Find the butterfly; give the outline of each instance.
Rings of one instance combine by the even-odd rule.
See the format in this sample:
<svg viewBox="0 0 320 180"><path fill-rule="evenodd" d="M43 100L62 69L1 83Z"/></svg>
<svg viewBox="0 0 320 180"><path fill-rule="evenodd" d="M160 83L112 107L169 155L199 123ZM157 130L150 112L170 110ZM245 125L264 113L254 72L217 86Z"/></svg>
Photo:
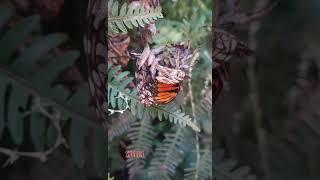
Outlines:
<svg viewBox="0 0 320 180"><path fill-rule="evenodd" d="M170 102L175 99L177 95L181 88L181 82L179 83L173 84L169 84L163 83L159 81L157 81L157 93L154 99L155 99L156 103L159 104L166 104Z"/></svg>
<svg viewBox="0 0 320 180"><path fill-rule="evenodd" d="M182 88L182 83L185 79L189 78L187 71L194 66L197 62L199 55L198 49L191 51L190 47L190 43L184 44L185 43L173 44L162 47L150 49L147 45L142 53L130 53L137 58L135 77L136 81L137 93L141 102L146 106L150 106L154 104L166 104L170 102L175 99L178 93Z"/></svg>
<svg viewBox="0 0 320 180"><path fill-rule="evenodd" d="M166 104L174 100L181 89L181 86L184 79L189 78L189 76L183 71L179 69L179 51L177 51L178 57L177 59L176 57L176 68L174 69L159 65L159 64L156 66L157 70L156 80L157 80L156 90L157 92L155 97L154 98L156 103L159 104Z"/></svg>
<svg viewBox="0 0 320 180"><path fill-rule="evenodd" d="M216 28L214 29L213 50L213 59L218 63L223 63L228 61L233 57L242 57L250 55L252 52L244 42L240 41L237 37L230 33L226 31Z"/></svg>
<svg viewBox="0 0 320 180"><path fill-rule="evenodd" d="M181 82L185 79L189 77L184 71L177 69L168 68L160 65L158 65L156 66L157 70L157 75L156 77L157 81L161 82L165 84L177 84Z"/></svg>
<svg viewBox="0 0 320 180"><path fill-rule="evenodd" d="M212 73L213 77L212 84L212 100L213 104L214 104L222 91L225 82L224 81L225 77L229 74L228 73L225 68L226 67L220 66L218 67L213 69Z"/></svg>
<svg viewBox="0 0 320 180"><path fill-rule="evenodd" d="M248 47L244 42L240 41L237 37L226 31L219 29L215 28L214 30L213 51L213 61L214 59L213 76L212 86L213 88L213 103L216 101L222 90L224 86L224 82L225 84L229 78L229 67L230 63L229 60L233 57L242 57L250 55L253 51L250 49Z"/></svg>

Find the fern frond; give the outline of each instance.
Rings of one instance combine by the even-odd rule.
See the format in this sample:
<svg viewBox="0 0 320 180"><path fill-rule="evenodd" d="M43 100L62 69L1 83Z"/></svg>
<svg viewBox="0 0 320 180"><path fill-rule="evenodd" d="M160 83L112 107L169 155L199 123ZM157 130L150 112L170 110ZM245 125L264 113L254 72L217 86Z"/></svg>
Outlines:
<svg viewBox="0 0 320 180"><path fill-rule="evenodd" d="M149 153L151 148L152 148L152 142L155 137L155 134L153 126L152 126L150 117L147 112L146 114L145 112L143 119L140 121L136 121L131 123L131 127L128 134L129 139L132 141L132 144L127 147L127 150L142 151L144 152L144 157L142 158L128 158L127 161L127 166L129 170L130 179L134 179L135 176L137 172L145 166L145 161L146 157Z"/></svg>
<svg viewBox="0 0 320 180"><path fill-rule="evenodd" d="M211 88L206 91L204 96L198 104L199 104L196 108L196 114L197 116L201 116L205 114L206 116L209 112L210 114L212 110L212 88Z"/></svg>
<svg viewBox="0 0 320 180"><path fill-rule="evenodd" d="M112 68L111 67L110 65L108 68L108 90L107 94L108 100L108 104L109 106L110 104L111 108L115 108L124 109L126 105L125 101L121 98L117 98L120 93L124 94L127 98L130 93L130 97L132 95L132 91L130 89L126 88L128 84L132 82L133 80L133 78L132 77L128 77L126 76L130 73L128 72L120 72L121 66L117 66Z"/></svg>
<svg viewBox="0 0 320 180"><path fill-rule="evenodd" d="M209 132L212 130L211 127L210 123L213 123L211 122L212 116L212 88L208 88L205 92L202 99L196 104L198 104L195 109L196 109L195 114L196 112L196 117L201 120L200 123L201 127L207 132Z"/></svg>
<svg viewBox="0 0 320 180"><path fill-rule="evenodd" d="M130 123L132 122L134 117L127 111L115 118L111 118L113 119L113 121L109 129L108 130L108 141L111 142L114 138L122 135L128 131L130 127Z"/></svg>
<svg viewBox="0 0 320 180"><path fill-rule="evenodd" d="M152 117L157 117L161 121L164 119L162 118L169 119L169 120L171 123L178 124L185 126L187 126L186 125L190 127L194 130L198 132L200 132L200 128L196 125L191 117L183 112L181 110L177 105L171 104L170 105L160 106L151 106L149 109L149 113L150 113Z"/></svg>
<svg viewBox="0 0 320 180"><path fill-rule="evenodd" d="M156 7L157 8L150 7L150 9L146 9L142 6L135 7L131 5L127 5L127 3L124 3L119 10L119 5L118 1L109 0L108 5L108 35L113 35L120 32L127 32L127 28L129 29L133 29L133 27L145 27L146 24L149 24L160 18L163 18L161 5Z"/></svg>
<svg viewBox="0 0 320 180"><path fill-rule="evenodd" d="M2 86L0 86L0 95L5 98L6 94L10 91L9 96L6 97L7 100L3 99L0 100L6 102L7 101L8 103L6 109L7 107L7 123L4 121L2 127L7 126L10 133L11 137L16 145L20 145L22 143L24 136L24 118L23 114L18 110L20 109L24 109L26 108L29 97L31 94L27 92L23 93L19 92L22 91L27 91L27 89L14 81L7 76L5 76L0 72L0 78ZM5 119L5 113L2 113L0 118L4 120ZM6 105L3 102L2 108L6 108L3 105Z"/></svg>
<svg viewBox="0 0 320 180"><path fill-rule="evenodd" d="M80 167L83 162L84 153L79 147L83 148L81 140L85 136L79 136L81 130L88 126L97 129L103 129L91 121L96 117L89 116L88 100L84 97L88 97L88 87L84 87L83 91L78 90L72 98L66 101L68 91L61 87L51 88L51 81L56 78L60 72L76 61L80 54L77 50L64 51L58 54L51 51L57 48L67 40L67 36L63 34L53 33L46 36L37 33L33 33L40 25L40 16L32 16L20 19L13 25L7 26L8 19L13 15L13 11L0 5L0 47L1 51L0 56L0 78L1 82L0 89L0 117L0 137L5 127L7 127L9 135L17 146L24 142L24 131L30 132L30 139L36 151L41 152L48 146L55 146L58 134L53 124L47 125L49 119L64 119L65 116L71 120L71 128L69 136L67 139L71 140L70 146L71 154ZM104 152L101 147L104 143L98 142L98 147L93 146L94 154L100 156ZM38 71L35 67L40 63L42 68ZM51 109L46 114L42 111L46 109ZM58 117L53 112L57 112L62 115ZM102 134L95 139L103 138ZM97 150L102 151L102 153L98 154ZM30 123L29 127L24 123ZM48 63L43 63L43 59ZM30 131L25 129L30 127ZM29 39L26 44L26 39ZM21 49L22 46L26 47Z"/></svg>
<svg viewBox="0 0 320 180"><path fill-rule="evenodd" d="M1 11L0 16L0 31L4 33L0 36L0 47L1 51L0 56L1 60L0 65L0 78L1 80L0 93L2 103L2 107L7 109L7 117L0 117L1 119L8 118L7 123L0 123L0 135L4 126L7 126L10 134L15 144L19 146L22 142L24 137L24 117L20 109L27 110L27 105L30 100L34 100L34 97L44 97L43 93L39 93L38 89L50 88L50 80L54 79L61 70L67 66L67 62L73 62L78 56L77 51L73 51L62 55L73 55L68 57L68 59L54 59L60 62L64 62L65 66L54 67L54 68L43 65L43 68L48 68L49 70L42 74L40 79L48 78L48 74L52 76L45 82L37 83L35 80L35 87L25 79L33 80L34 74L29 73L35 69L33 69L35 62L49 54L49 51L55 48L61 44L66 40L65 36L61 34L49 34L48 36L44 37L40 35L37 36L36 40L32 42L24 49L16 54L17 50L25 40L40 24L40 20L39 16L32 16L21 19L13 26L7 28L3 28L11 16L13 11L8 7L0 6ZM44 138L38 138L44 136L43 132L45 119L41 119L42 116L33 115L30 117L31 121L30 128L32 129L31 134L31 138L37 150L43 149L44 145ZM52 69L56 70L54 74ZM40 121L42 123L34 123ZM18 76L24 76L22 78ZM3 116L5 113L1 113Z"/></svg>
<svg viewBox="0 0 320 180"><path fill-rule="evenodd" d="M250 174L250 168L246 166L238 168L236 167L237 163L236 161L232 160L228 160L224 159L224 151L221 149L217 149L213 151L213 179L228 180L255 180L256 176Z"/></svg>
<svg viewBox="0 0 320 180"><path fill-rule="evenodd" d="M124 108L125 104L123 99L117 98L119 93L129 98L129 104L132 114L141 119L143 114L146 109L150 115L154 118L156 117L160 120L167 119L172 123L190 127L194 130L199 132L200 129L194 122L190 117L190 116L182 112L178 107L174 105L158 106L153 106L146 108L141 104L137 96L137 92L135 90L131 90L125 87L131 82L132 82L133 78L127 78L128 72L119 72L121 67L117 66L112 68L108 66L108 88L107 86L108 92L107 91L108 99L108 104L113 108Z"/></svg>
<svg viewBox="0 0 320 180"><path fill-rule="evenodd" d="M209 149L205 150L204 150L201 156L200 161L198 167L196 167L196 163L192 164L192 167L188 168L185 169L184 180L194 180L196 176L198 180L207 180L212 179L212 151Z"/></svg>
<svg viewBox="0 0 320 180"><path fill-rule="evenodd" d="M165 138L161 145L157 147L153 158L150 163L150 167L148 169L148 176L152 178L153 177L157 177L157 179L162 180L171 180L176 171L177 166L182 162L185 153L190 147L188 146L192 143L190 143L190 139L192 139L190 131L179 126L177 130L173 133L169 133L165 134Z"/></svg>

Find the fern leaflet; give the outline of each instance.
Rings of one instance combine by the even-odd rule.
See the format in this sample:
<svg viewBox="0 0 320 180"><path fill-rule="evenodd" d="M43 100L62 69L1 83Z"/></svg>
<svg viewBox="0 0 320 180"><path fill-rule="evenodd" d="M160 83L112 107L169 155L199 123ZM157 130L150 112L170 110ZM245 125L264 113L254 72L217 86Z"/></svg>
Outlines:
<svg viewBox="0 0 320 180"><path fill-rule="evenodd" d="M152 142L155 137L155 134L154 129L151 123L151 119L147 113L145 113L142 120L140 121L133 122L131 123L131 127L129 131L128 136L132 142L132 144L127 147L127 150L143 151L144 153L144 157L142 158L128 158L127 161L127 166L129 169L130 179L134 179L135 176L137 172L144 167L145 163L145 159L149 152L152 147Z"/></svg>
<svg viewBox="0 0 320 180"><path fill-rule="evenodd" d="M128 131L130 127L130 124L131 122L134 117L128 111L124 112L124 113L119 115L118 117L114 118L113 119L112 125L109 127L108 132L108 141L111 142L114 138L122 135Z"/></svg>
<svg viewBox="0 0 320 180"><path fill-rule="evenodd" d="M205 150L204 150L201 156L200 161L198 166L197 168L195 163L191 166L193 167L187 168L185 169L184 180L191 180L195 179L196 176L198 180L205 180L212 179L212 151L209 149Z"/></svg>
<svg viewBox="0 0 320 180"><path fill-rule="evenodd" d="M119 5L118 1L113 2L113 0L110 0L108 3L108 35L112 35L116 34L120 32L127 32L127 28L132 29L134 28L132 27L145 27L146 24L149 24L160 18L163 18L162 11L161 13L162 9L159 5L155 8L151 7L150 9L146 9L142 6L135 7L131 5L128 5L125 3L121 6L120 11L118 7Z"/></svg>
<svg viewBox="0 0 320 180"><path fill-rule="evenodd" d="M228 160L224 159L224 151L220 149L218 149L213 151L213 179L228 180L255 180L256 176L250 174L250 168L245 166L245 167L236 168L237 162L233 160Z"/></svg>
<svg viewBox="0 0 320 180"><path fill-rule="evenodd" d="M189 146L190 144L191 134L189 130L179 127L178 128L174 133L169 133L165 134L165 139L161 145L157 147L153 158L150 163L150 167L148 169L148 176L153 177L157 177L157 179L162 180L168 180L172 179L173 175L175 174L177 166L182 162L185 152L190 148Z"/></svg>

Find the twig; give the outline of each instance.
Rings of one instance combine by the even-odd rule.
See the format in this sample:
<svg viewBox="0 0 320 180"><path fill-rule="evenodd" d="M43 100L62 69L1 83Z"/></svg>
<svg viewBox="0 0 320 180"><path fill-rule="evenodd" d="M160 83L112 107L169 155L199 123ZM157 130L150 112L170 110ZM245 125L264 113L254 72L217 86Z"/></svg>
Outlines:
<svg viewBox="0 0 320 180"><path fill-rule="evenodd" d="M125 101L126 105L127 106L123 109L116 110L112 109L107 108L109 109L107 110L111 113L108 115L111 115L115 113L119 113L123 114L126 110L130 108L129 106L129 102L127 101L129 101L128 97L124 95L120 92L119 93L117 97L115 97L116 99L121 98Z"/></svg>
<svg viewBox="0 0 320 180"><path fill-rule="evenodd" d="M58 111L55 112L55 114L50 114L44 107L39 104L39 101L34 101L37 103L32 107L32 111L29 111L32 112L38 112L45 116L50 120L57 132L57 136L55 144L50 148L44 151L34 152L24 152L13 150L6 148L0 147L0 153L7 155L9 157L7 161L3 164L3 167L5 167L12 164L16 161L21 157L29 157L38 159L43 162L45 162L46 161L48 156L56 150L60 145L64 145L65 147L69 147L68 146L65 139L62 134L62 131L60 125L60 120L62 120L61 113ZM30 114L29 112L27 113Z"/></svg>
<svg viewBox="0 0 320 180"><path fill-rule="evenodd" d="M190 99L192 110L192 114L194 119L194 123L197 124L195 111L195 107L193 95L192 88L191 79L192 81L192 75L193 65L189 67L189 75L190 77L188 81L188 87L189 91L188 91ZM195 180L197 180L199 178L198 171L197 171L200 164L200 155L199 138L199 132L195 132L196 134L196 151L197 155L196 166ZM190 63L190 64L195 64L195 62L197 59L198 58L193 58Z"/></svg>
<svg viewBox="0 0 320 180"><path fill-rule="evenodd" d="M92 119L88 114L76 111L74 111L62 103L57 101L56 100L52 98L48 98L47 94L40 92L39 89L35 88L32 84L25 79L14 74L4 68L0 67L0 73L16 82L16 83L20 84L24 87L33 95L37 97L40 97L42 101L48 102L52 106L58 110L74 118L75 119L80 120L84 119L85 120L92 125L96 127L99 126L99 125L100 124L92 122L96 119Z"/></svg>
<svg viewBox="0 0 320 180"><path fill-rule="evenodd" d="M210 88L211 88L210 85L212 82L212 75L210 74L206 77L203 90L201 92L201 96L205 96L205 94L209 87Z"/></svg>
<svg viewBox="0 0 320 180"><path fill-rule="evenodd" d="M235 21L232 23L239 24L245 24L254 21L263 17L267 15L272 9L278 5L278 1L274 1L274 2L268 5L264 4L266 6L262 8L261 7L263 6L257 6L257 8L261 8L252 13L242 14L237 14L238 18L234 18Z"/></svg>
<svg viewBox="0 0 320 180"><path fill-rule="evenodd" d="M266 132L262 125L262 111L260 106L259 93L258 88L259 86L255 69L256 61L256 56L252 56L248 58L248 65L247 72L249 87L249 98L251 102L254 119L254 122L255 130L258 142L258 148L260 155L260 167L264 174L264 180L270 180L270 171L268 159L269 156L268 153L267 141ZM258 31L260 27L260 22L256 21L251 23L249 29L249 45L253 50L257 49L257 45L258 43L255 36ZM256 6L260 7L266 4L266 0L258 0Z"/></svg>
<svg viewBox="0 0 320 180"><path fill-rule="evenodd" d="M114 180L115 178L114 177L110 177L110 173L108 171L108 179L106 180Z"/></svg>
<svg viewBox="0 0 320 180"><path fill-rule="evenodd" d="M279 0L274 0L272 3L268 4L263 4L263 6L256 6L256 10L250 13L245 13L239 12L240 7L239 6L239 1L237 0L228 0L226 4L216 4L220 1L218 0L217 0L215 6L216 6L214 10L216 10L215 14L214 12L215 18L215 25L218 26L229 25L233 25L238 24L238 25L250 23L251 22L259 19L263 17L269 13L273 8L277 6ZM219 13L219 10L222 9L223 7L225 11L229 11L229 12L222 16L218 17ZM226 6L228 6L228 9L226 9Z"/></svg>
<svg viewBox="0 0 320 180"><path fill-rule="evenodd" d="M199 7L204 11L208 11L208 9L204 2L201 0L197 0Z"/></svg>

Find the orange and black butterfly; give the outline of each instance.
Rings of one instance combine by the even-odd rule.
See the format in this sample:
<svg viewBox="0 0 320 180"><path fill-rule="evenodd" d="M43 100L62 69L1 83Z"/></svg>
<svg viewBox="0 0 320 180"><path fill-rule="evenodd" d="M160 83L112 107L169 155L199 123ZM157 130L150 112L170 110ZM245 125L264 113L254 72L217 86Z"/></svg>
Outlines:
<svg viewBox="0 0 320 180"><path fill-rule="evenodd" d="M252 52L244 42L240 41L237 37L230 33L226 31L219 29L215 28L214 30L213 49L213 60L219 63L223 63L228 61L233 57L242 57L250 55Z"/></svg>
<svg viewBox="0 0 320 180"><path fill-rule="evenodd" d="M220 94L221 93L224 86L224 82L225 84L227 79L228 81L229 75L229 71L228 73L229 68L229 64L227 63L223 65L218 67L214 68L212 72L213 77L212 84L212 98L213 104L214 104Z"/></svg>
<svg viewBox="0 0 320 180"><path fill-rule="evenodd" d="M157 93L155 98L154 98L157 104L166 104L170 102L175 99L181 88L181 83L173 84L167 84L157 81Z"/></svg>
<svg viewBox="0 0 320 180"><path fill-rule="evenodd" d="M224 84L229 78L229 67L230 63L229 60L233 57L240 57L249 56L253 51L250 49L248 47L245 43L241 41L235 36L226 31L219 29L215 28L214 32L213 47L213 58L214 62L213 75L213 80L212 84L213 88L213 103L216 101L222 90L224 86Z"/></svg>

